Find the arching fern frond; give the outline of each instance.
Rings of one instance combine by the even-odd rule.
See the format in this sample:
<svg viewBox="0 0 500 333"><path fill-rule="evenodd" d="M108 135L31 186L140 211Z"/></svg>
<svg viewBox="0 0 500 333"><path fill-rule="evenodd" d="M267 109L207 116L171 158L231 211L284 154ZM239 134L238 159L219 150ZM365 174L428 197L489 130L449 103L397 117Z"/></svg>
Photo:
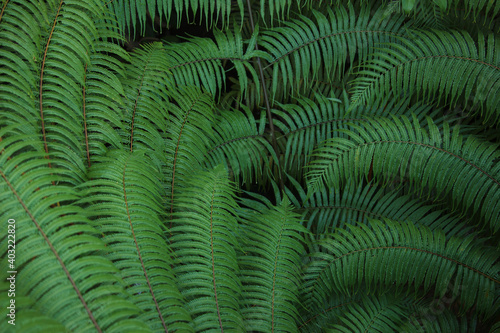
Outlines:
<svg viewBox="0 0 500 333"><path fill-rule="evenodd" d="M383 297L373 297L364 299L362 303L355 302L348 305L340 318L341 323L336 324L325 331L329 332L347 333L356 332L377 332L381 333L392 332L399 332L399 327L404 321L409 311L403 302L390 299Z"/></svg>
<svg viewBox="0 0 500 333"><path fill-rule="evenodd" d="M470 208L474 213L478 213L481 218L494 232L500 228L498 217L500 213L500 164L494 162L500 155L497 145L479 140L472 135L465 138L459 134L459 127L450 130L446 122L441 132L429 118L429 131L424 131L415 120L412 125L406 117L394 118L390 120L383 118L373 119L370 124L366 123L362 126L354 125L355 131L344 130L350 139L336 138L327 141L313 153L314 160L309 164L308 185L313 191L325 185L338 189L348 179L359 182L371 172L376 180L385 183L396 175L402 179L407 179L422 195L426 189L435 191L434 197L449 195L455 207L461 205L464 211ZM427 196L432 194L426 190Z"/></svg>
<svg viewBox="0 0 500 333"><path fill-rule="evenodd" d="M145 323L154 331L178 330L188 332L194 329L189 325L191 318L184 309L182 297L177 288L171 267L174 263L171 252L165 238L166 233L163 224L164 211L163 200L163 189L159 180L161 176L158 169L154 169L152 161L142 152L136 151L132 153L121 150L112 150L104 157L100 157L100 162L90 169L89 176L91 180L85 183L85 197L80 202L86 205L86 214L103 236L106 248L102 255L111 260L120 271L128 292L132 295L131 299L142 311L138 319Z"/></svg>
<svg viewBox="0 0 500 333"><path fill-rule="evenodd" d="M320 12L314 10L315 21L302 15L299 20L285 22L286 27L278 27L264 31L259 37L259 45L274 57L269 63L273 70L273 79L272 92L274 96L279 83L291 87L293 91L302 81L307 82L316 76L321 69L333 78L340 76L354 63L355 58L364 59L378 43L396 41L395 37L402 34L403 16L396 16L381 20L382 9L371 15L369 5L365 6L357 13L351 5L347 7L339 6L334 10L328 8L327 16ZM282 81L278 80L278 75L281 75Z"/></svg>
<svg viewBox="0 0 500 333"><path fill-rule="evenodd" d="M0 117L1 127L5 128L9 126L13 133L28 135L41 138L39 143L32 142L39 151L43 151L42 135L39 125L39 113L36 107L36 97L38 90L37 81L38 55L41 41L39 37L42 33L44 18L47 14L45 7L32 3L24 4L10 1L7 7L2 7L2 21L0 27ZM19 125L11 128L11 124ZM4 132L4 136L10 133Z"/></svg>
<svg viewBox="0 0 500 333"><path fill-rule="evenodd" d="M447 236L464 235L470 233L470 229L465 227L466 222L460 222L458 215L446 214L441 210L437 209L438 205L426 205L423 201L416 199L410 194L404 195L400 190L390 190L376 186L372 182L365 185L349 181L341 191L334 188L323 188L309 197L297 181L291 178L290 182L295 185L295 190L298 194L301 203L297 210L301 214L301 219L308 230L319 236L333 231L337 228L344 228L348 224L354 225L358 223L367 224L370 219L387 219L403 221L409 221L427 226L432 230L443 230Z"/></svg>
<svg viewBox="0 0 500 333"><path fill-rule="evenodd" d="M120 148L122 144L120 134L124 129L124 124L122 123L125 93L121 81L125 77L123 61L129 60L129 55L117 45L109 41L113 39L118 40L122 37L113 31L113 27L111 19L101 20L96 23L96 39L93 52L89 55L90 61L85 68L85 82L82 95L82 116L83 120L86 156L86 164L90 167L93 160L105 154L109 147Z"/></svg>
<svg viewBox="0 0 500 333"><path fill-rule="evenodd" d="M166 53L161 43L152 43L154 44L145 45L142 49L136 50L132 57L130 65L126 67L127 76L124 83L126 102L126 108L123 117L125 126L125 131L121 136L125 138L124 142L126 149L132 152L136 149L146 149L151 151L155 151L157 156L161 160L165 153L165 146L162 144L165 140L166 136L168 113L168 103L169 97L167 93L168 72L167 68Z"/></svg>
<svg viewBox="0 0 500 333"><path fill-rule="evenodd" d="M328 295L340 293L345 294L353 294L360 285L366 284L368 289L381 291L381 287L394 285L401 290L410 291L408 284L412 286L417 294L422 287L424 292L434 288L435 297L442 297L451 283L455 289L465 285L458 295L462 312L474 307L486 316L493 314L498 306L497 294L500 286L498 261L499 254L492 249L481 246L471 236L463 238L452 237L447 239L441 231L432 232L424 226L417 227L411 223L404 223L385 220L384 222L373 220L369 225L350 226L346 229L340 229L328 239L320 243L324 250L313 255L317 259L305 270L305 293L309 295L307 302L312 306L321 304Z"/></svg>
<svg viewBox="0 0 500 333"><path fill-rule="evenodd" d="M185 87L169 93L172 97L172 103L169 107L170 115L167 129L166 152L166 164L163 174L168 198L167 209L171 214L174 209L174 201L177 190L185 185L181 184L186 180L191 178L193 173L202 165L204 159L204 155L207 150L213 130L212 129L214 117L214 102L212 97L196 88L192 87L189 88Z"/></svg>
<svg viewBox="0 0 500 333"><path fill-rule="evenodd" d="M311 99L301 96L292 99L295 104L284 104L276 103L279 109L272 109L275 115L274 122L277 128L281 129L282 135L278 137L278 141L284 145L283 152L285 162L284 167L287 172L294 175L297 179L301 177L303 168L310 160L310 156L315 146L324 141L336 137L344 138L347 136L340 129L349 129L352 124L358 124L371 121L366 117L377 117L393 115L404 115L411 117L413 113L422 124L426 125L425 116L432 116L440 123L439 115L440 110L428 105L423 105L419 103L409 104L409 99L399 104L392 98L386 98L369 105L357 107L351 110L347 93L343 91L342 101L335 98L330 98L317 94Z"/></svg>
<svg viewBox="0 0 500 333"><path fill-rule="evenodd" d="M21 129L16 131L28 132L41 138L49 167L53 166L50 158L56 157L60 166L74 175L66 180L75 185L81 183L85 178L85 166L82 159L85 154L82 143L84 139L84 128L82 120L82 87L84 83L85 66L90 62L89 55L92 51L97 33L95 23L100 17L101 7L99 2L93 1L84 2L67 1L49 2L44 5L28 2L22 3L12 3L4 13L0 30L1 36L0 69L2 73L2 88L0 92L2 96L1 108L2 116L7 123L18 121ZM4 116L4 112L11 113Z"/></svg>
<svg viewBox="0 0 500 333"><path fill-rule="evenodd" d="M188 43L167 45L166 50L169 63L169 69L172 73L175 84L188 86L193 85L200 88L204 88L214 96L220 93L225 84L227 67L224 64L229 61L234 67L237 73L242 95L245 95L246 87L248 84L248 76L251 76L254 82L259 82L257 74L253 66L252 58L258 56L264 58L269 57L266 53L254 50L255 39L250 40L250 44L245 51L241 35L237 30L234 34L230 31L223 32L216 30L214 32L215 43L212 39L206 38L190 38Z"/></svg>
<svg viewBox="0 0 500 333"><path fill-rule="evenodd" d="M272 146L264 136L265 125L266 123L265 114L264 112L258 122L258 124L248 108L243 107L244 113L236 110L222 111L216 115L214 123L213 137L209 145L209 150L205 153L206 165L212 168L222 163L231 171L236 183L242 182L247 184L252 183L254 179L258 179L262 182L263 175L269 159L273 152Z"/></svg>
<svg viewBox="0 0 500 333"><path fill-rule="evenodd" d="M297 215L293 213L289 200L285 197L279 206L267 209L259 213L254 212L248 216L251 220L244 221L246 243L243 247L244 255L239 258L242 269L243 297L242 312L245 319L248 331L261 332L273 332L278 331L297 332L297 311L298 291L300 284L300 257L304 250L302 243L303 239L301 232L307 232L299 223Z"/></svg>
<svg viewBox="0 0 500 333"><path fill-rule="evenodd" d="M179 287L187 301L186 305L192 316L196 331L223 330L236 332L244 330L243 321L240 313L239 306L241 291L241 284L239 280L239 270L235 251L236 241L235 235L238 227L235 215L234 187L227 179L227 170L221 165L210 171L201 171L191 177L186 186L176 197L176 211L174 215L171 242L179 263L174 269L179 281Z"/></svg>
<svg viewBox="0 0 500 333"><path fill-rule="evenodd" d="M16 293L30 297L35 302L31 308L65 326L68 331L115 331L126 322L131 330L144 331L145 326L135 318L140 311L124 297L124 291L116 274L117 270L110 261L96 254L96 251L105 251L105 245L98 237L97 231L84 216L81 208L74 204L79 197L74 188L68 186L53 184L58 181L66 183L64 170L56 167L49 168L46 159L38 152L27 149L30 145L30 139L24 136L4 138L0 143L0 201L2 205L1 220L14 219L16 228L15 239L17 248L15 262L17 270L16 281ZM7 232L1 242L2 267L6 267L7 255ZM1 279L6 280L7 270L1 270ZM53 327L54 321L46 321L47 327ZM0 128L0 137L4 134L4 130ZM102 306L106 306L106 311L102 311Z"/></svg>
<svg viewBox="0 0 500 333"><path fill-rule="evenodd" d="M40 124L45 151L50 157L57 156L65 161L64 166L74 174L73 184L77 185L85 180L86 165L83 158L86 154L84 150L85 133L82 114L83 110L83 87L85 83L85 70L90 61L89 55L93 50L97 37L95 21L101 19L102 3L94 0L83 2L62 0L55 2L56 6L49 11L49 26L44 26L40 48L37 56L40 62L40 68L38 74L38 108L40 116Z"/></svg>
<svg viewBox="0 0 500 333"><path fill-rule="evenodd" d="M362 104L392 90L396 96L415 96L430 100L442 101L453 106L460 100L465 103L469 98L474 97L472 103L480 106L483 110L484 121L492 120L496 123L500 123L500 41L492 34L486 36L479 34L476 43L467 32L420 31L414 32L415 36L410 39L401 39L403 46L391 43L389 47L373 54L371 58L362 65L363 69L359 71L352 90L352 106Z"/></svg>

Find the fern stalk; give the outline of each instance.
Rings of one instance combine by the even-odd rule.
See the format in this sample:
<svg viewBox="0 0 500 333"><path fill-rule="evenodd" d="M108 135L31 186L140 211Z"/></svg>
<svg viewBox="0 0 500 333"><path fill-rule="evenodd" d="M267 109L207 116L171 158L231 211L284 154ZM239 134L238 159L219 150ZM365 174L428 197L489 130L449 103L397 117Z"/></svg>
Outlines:
<svg viewBox="0 0 500 333"><path fill-rule="evenodd" d="M284 194L283 168L282 170L281 159L279 149L277 143L271 110L267 89L265 85L265 78L260 58L256 56L256 62L259 69L260 82L261 82L264 100L265 102L267 115L269 123L270 129L270 134L273 148L277 157L278 176L279 180L280 192ZM247 0L248 9L251 28L252 34L255 33L255 27L253 19L253 14L251 6L250 0ZM254 49L259 50L257 42Z"/></svg>

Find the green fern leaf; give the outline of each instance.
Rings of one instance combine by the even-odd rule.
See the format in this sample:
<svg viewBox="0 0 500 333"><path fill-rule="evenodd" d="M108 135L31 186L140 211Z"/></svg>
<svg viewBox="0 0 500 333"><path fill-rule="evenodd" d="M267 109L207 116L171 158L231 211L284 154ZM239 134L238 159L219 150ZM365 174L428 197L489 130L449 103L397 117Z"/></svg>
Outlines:
<svg viewBox="0 0 500 333"><path fill-rule="evenodd" d="M382 296L375 298L367 298L361 304L357 303L351 303L343 313L340 319L343 323L334 325L331 329L332 332L346 333L355 332L377 332L381 333L390 332L398 332L399 327L407 316L409 311L404 306L403 302L394 301Z"/></svg>
<svg viewBox="0 0 500 333"><path fill-rule="evenodd" d="M98 238L98 234L82 213L82 209L74 204L79 197L74 188L62 185L52 185L56 180L66 184L66 179L73 175L64 176L65 171L56 167L49 168L46 159L41 153L29 149L31 139L21 136L5 138L0 143L0 201L2 205L1 220L14 219L16 228L15 239L17 247L15 265L17 269L16 282L16 291L22 296L29 296L35 303L32 309L53 320L40 322L52 327L55 321L63 325L70 331L112 331L121 325L121 321L127 321L131 329L144 332L145 325L132 318L139 313L137 308L123 297L124 291L116 274L117 270L110 261L96 254L96 251L105 250L104 243ZM7 267L7 233L2 238L0 246L3 268ZM8 274L6 269L1 269L1 279L5 280ZM105 304L107 312L99 310ZM5 132L0 130L0 138Z"/></svg>
<svg viewBox="0 0 500 333"><path fill-rule="evenodd" d="M234 188L227 179L227 170L220 166L211 171L197 173L186 183L186 187L175 197L176 211L174 215L171 241L179 263L174 269L179 281L179 287L187 301L187 307L192 316L196 331L213 330L243 331L243 323L239 308L239 303L241 292L241 284L238 278L239 270L235 252L237 225L235 214Z"/></svg>
<svg viewBox="0 0 500 333"><path fill-rule="evenodd" d="M399 17L381 20L382 11L378 10L373 16L371 20L367 19L370 10L369 6L363 6L360 12L356 12L351 4L347 9L342 6L327 10L327 16L320 12L314 11L316 22L305 16L300 16L300 20L286 22L287 27L278 27L263 32L259 39L259 45L275 58L267 65L272 67L272 92L274 96L278 88L278 84L290 85L292 92L303 80L306 81L317 76L320 70L326 72L327 76L334 77L341 76L353 61L356 54L361 60L372 52L376 43L395 41L394 37L401 33L403 18ZM278 74L283 80L278 80Z"/></svg>
<svg viewBox="0 0 500 333"><path fill-rule="evenodd" d="M165 141L168 115L168 102L169 98L166 87L168 80L168 74L167 63L165 59L166 54L161 43L155 43L145 46L134 53L131 63L126 69L127 73L127 77L124 85L126 100L126 109L124 113L125 132L120 135L126 138L125 145L129 151L134 151L135 149L155 151L158 159L161 161L165 152L165 147L161 143Z"/></svg>
<svg viewBox="0 0 500 333"><path fill-rule="evenodd" d="M500 62L498 58L500 43L494 35L484 36L480 33L476 43L467 32L417 31L412 39L400 39L404 45L390 44L380 52L376 52L371 59L365 62L362 70L358 71L358 77L354 81L352 100L352 107L371 100L381 94L387 94L392 90L396 96L415 96L429 100L443 101L448 104L454 106L459 100L465 103L473 96L472 104L477 105L484 111L484 121L492 120L497 123L500 121Z"/></svg>
<svg viewBox="0 0 500 333"><path fill-rule="evenodd" d="M214 33L215 43L212 39L206 38L192 38L186 43L180 45L177 43L165 46L169 63L169 69L172 73L176 85L181 86L192 86L203 87L215 97L221 91L225 84L226 72L229 68L224 65L229 61L237 72L242 96L245 95L248 82L248 75L252 78L254 82L259 82L257 74L251 61L255 57L269 58L267 54L253 49L252 42L248 47L246 52L244 52L243 40L240 33L237 30L234 34L229 31L223 32L215 30Z"/></svg>
<svg viewBox="0 0 500 333"><path fill-rule="evenodd" d="M210 95L202 92L198 89L194 87L184 88L171 92L173 102L170 106L170 119L167 130L166 151L166 160L163 172L165 179L166 192L169 198L168 207L171 214L174 209L174 202L177 191L184 186L183 182L192 177L192 173L201 167L204 159L204 154L207 150L213 132L214 106L214 102Z"/></svg>
<svg viewBox="0 0 500 333"><path fill-rule="evenodd" d="M89 176L92 180L86 183L85 198L79 202L92 204L86 208L87 215L102 234L106 245L105 257L111 260L118 268L130 294L132 294L131 300L143 311L138 319L147 324L154 331L181 330L187 332L192 330L189 324L191 319L183 307L182 297L177 288L171 267L173 263L172 256L165 238L166 230L162 228L164 211L159 170L153 168L153 163L140 150L132 153L116 150L111 152L90 170Z"/></svg>
<svg viewBox="0 0 500 333"><path fill-rule="evenodd" d="M396 287L409 291L407 284L411 283L417 292L421 286L427 292L432 285L435 289L435 297L442 297L451 283L455 289L460 288L459 296L461 311L465 311L475 306L476 310L490 317L497 307L496 293L500 284L498 277L498 254L490 248L483 247L475 242L472 237L446 239L443 233L431 231L424 227L417 228L414 224L395 222L388 220L383 223L374 219L369 227L365 225L350 226L348 230L342 229L320 243L324 250L314 255L316 259L307 269L305 276L306 281L304 285L305 291L309 296L306 304L319 306L328 295L339 293L351 295L361 283L366 283L369 290L380 289L381 285L390 286L394 283Z"/></svg>
<svg viewBox="0 0 500 333"><path fill-rule="evenodd" d="M113 148L119 148L123 145L119 133L124 130L124 124L122 123L124 102L123 97L125 93L121 81L124 77L124 65L116 59L129 60L128 54L115 44L108 41L113 40L121 40L120 35L112 31L116 24L106 23L112 19L104 19L96 22L96 33L98 37L94 44L94 50L90 55L90 62L85 67L85 83L82 95L82 110L85 134L84 135L87 164L89 168L93 160L105 154L109 146Z"/></svg>
<svg viewBox="0 0 500 333"><path fill-rule="evenodd" d="M319 189L325 184L337 188L348 178L358 182L367 177L371 167L375 178L385 184L396 175L401 179L406 179L422 193L428 188L426 195L431 196L430 189L435 190L434 197L450 195L454 206L462 205L464 211L470 208L475 213L495 231L499 230L498 216L500 216L500 165L493 162L500 154L497 146L480 140L472 136L464 137L459 134L459 129L450 130L446 123L441 133L429 118L429 132L424 131L415 120L413 124L404 116L399 120L394 117L392 121L382 118L374 120L369 124L365 123L361 126L353 125L357 131L344 130L350 139L336 138L326 141L313 155L316 159L309 164L308 185L312 191Z"/></svg>
<svg viewBox="0 0 500 333"><path fill-rule="evenodd" d="M243 248L244 255L239 258L242 268L243 297L244 301L242 312L246 322L248 330L256 332L269 332L278 331L297 332L297 313L298 290L300 283L300 257L304 250L302 243L303 239L300 233L307 232L299 223L297 215L293 213L289 200L285 197L279 206L269 208L263 212L250 214L249 219L244 221L246 242Z"/></svg>
<svg viewBox="0 0 500 333"><path fill-rule="evenodd" d="M222 111L216 116L215 121L214 134L209 146L210 148L206 153L206 166L211 167L224 163L232 173L237 183L242 182L248 184L252 183L254 179L258 179L262 182L264 171L267 165L267 161L273 150L270 144L264 137L264 126L261 125L267 123L263 112L258 125L254 117L246 107L243 107L245 113L236 110L226 111Z"/></svg>

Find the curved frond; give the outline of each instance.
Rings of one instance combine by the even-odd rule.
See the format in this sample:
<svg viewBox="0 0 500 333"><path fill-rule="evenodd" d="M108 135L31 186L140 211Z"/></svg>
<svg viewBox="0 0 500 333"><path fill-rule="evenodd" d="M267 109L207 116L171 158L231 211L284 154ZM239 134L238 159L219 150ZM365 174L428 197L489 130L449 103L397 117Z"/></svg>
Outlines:
<svg viewBox="0 0 500 333"><path fill-rule="evenodd" d="M492 34L485 36L480 33L476 43L467 32L420 31L415 33L411 39L401 39L402 45L392 43L381 51L374 53L370 60L365 62L354 81L352 104L354 106L370 101L377 96L393 91L395 96L401 95L410 96L415 95L420 98L431 100L442 101L453 106L460 100L465 103L469 102L482 108L484 121L492 120L496 123L500 123L500 41Z"/></svg>
<svg viewBox="0 0 500 333"><path fill-rule="evenodd" d="M224 163L231 172L238 184L241 181L248 184L252 183L254 179L262 179L268 162L267 162L273 151L271 146L264 136L264 132L266 120L263 112L258 124L254 117L248 109L244 106L245 113L236 110L222 111L215 117L214 124L213 137L209 145L210 149L205 154L206 162L207 166L214 167L219 164Z"/></svg>
<svg viewBox="0 0 500 333"><path fill-rule="evenodd" d="M442 120L439 116L441 109L419 103L410 104L408 100L397 104L394 98L387 98L370 105L357 107L351 110L347 93L343 91L343 101L315 94L314 99L299 97L293 99L295 104L277 104L281 109L273 109L273 113L277 116L274 121L276 126L283 134L277 141L285 141L283 150L285 162L284 167L286 171L300 179L304 167L310 162L310 155L319 143L335 137L344 138L348 137L340 130L351 129L351 124L359 124L370 121L370 117L379 117L393 115L405 115L409 117L415 115L423 127L427 126L426 116L433 117L438 125L442 127Z"/></svg>
<svg viewBox="0 0 500 333"><path fill-rule="evenodd" d="M58 181L65 183L64 172L55 166L49 168L46 160L41 153L28 150L30 139L22 136L4 138L0 143L0 201L2 205L1 220L15 219L15 234L16 256L14 266L17 270L16 281L16 292L29 297L34 301L33 310L62 324L70 331L115 331L125 320L132 331L143 332L146 326L134 318L139 314L139 310L126 299L124 291L116 274L117 270L110 261L98 255L96 251L105 250L105 245L98 237L98 233L84 216L80 207L73 204L79 197L74 188L63 185L52 185ZM6 232L1 240L2 267L6 267L8 234ZM1 270L1 280L5 281L7 270ZM53 321L46 322L49 326L53 326ZM106 311L102 311L102 306L106 306ZM0 137L4 134L1 128Z"/></svg>
<svg viewBox="0 0 500 333"><path fill-rule="evenodd" d="M403 221L410 221L416 224L424 225L433 230L443 230L447 236L464 235L470 233L470 227L466 228L466 222L462 222L457 215L447 214L442 210L438 210L439 205L427 205L422 201L409 194L405 194L400 190L390 190L378 187L371 183L364 185L348 182L342 190L332 188L319 190L309 197L296 180L289 178L299 195L301 204L297 211L301 213L301 219L308 230L319 236L332 232L337 228L344 228L349 224L367 224L370 219L387 219ZM396 183L396 188L401 187Z"/></svg>
<svg viewBox="0 0 500 333"><path fill-rule="evenodd" d="M498 259L498 253L477 243L471 236L463 238L452 237L448 239L439 231L432 232L424 226L416 227L412 222L404 223L387 220L383 222L373 220L369 227L365 225L351 226L347 229L340 229L329 238L321 242L322 251L314 254L315 259L305 271L305 292L308 296L307 304L320 306L326 296L338 293L349 294L355 293L357 287L363 283L370 290L379 290L383 286L388 287L394 285L401 290L409 291L407 284L411 284L417 293L422 287L424 292L434 288L435 297L442 297L450 284L455 288L461 288L458 295L461 311L465 311L473 307L488 317L495 312L498 306L496 296L500 285Z"/></svg>
<svg viewBox="0 0 500 333"><path fill-rule="evenodd" d="M498 217L500 213L500 164L494 162L500 155L497 145L479 140L472 135L465 138L459 134L458 126L451 131L445 122L441 132L429 118L429 131L424 131L415 120L412 125L406 117L394 118L391 120L381 118L372 120L370 124L366 123L361 126L353 125L357 130L344 130L350 139L336 138L327 141L312 154L316 159L309 164L308 185L313 191L327 185L337 189L348 179L359 182L371 172L376 180L386 183L395 176L408 181L423 194L430 195L437 197L449 195L455 206L461 205L464 211L470 208L474 213L478 213L483 221L487 223L494 232L500 228Z"/></svg>
<svg viewBox="0 0 500 333"><path fill-rule="evenodd" d="M222 32L215 29L214 34L215 41L208 38L191 38L185 43L179 45L178 43L165 46L169 64L169 71L171 71L176 85L181 86L185 85L189 86L193 85L207 90L215 97L223 88L226 80L227 62L231 63L238 76L240 92L244 96L248 82L248 75L252 78L254 82L259 82L257 74L253 66L252 59L257 56L267 58L268 54L253 49L255 43L251 41L245 53L243 41L241 35L237 30L234 34L230 31Z"/></svg>
<svg viewBox="0 0 500 333"><path fill-rule="evenodd" d="M307 232L299 223L298 216L292 212L292 207L289 200L285 197L279 206L269 208L263 212L250 214L251 220L245 220L245 236L246 242L243 247L244 255L239 258L242 269L243 297L242 312L246 322L247 330L257 332L271 332L278 331L297 332L297 311L298 292L301 281L300 272L300 256L304 253L302 232Z"/></svg>
<svg viewBox="0 0 500 333"><path fill-rule="evenodd" d="M86 155L83 149L84 129L82 118L82 91L85 69L90 60L89 55L93 48L97 33L95 23L100 17L101 7L99 2L93 1L82 2L76 1L49 2L44 5L34 2L12 3L4 13L0 29L1 37L0 68L3 83L0 92L2 96L1 112L11 113L2 117L8 123L19 121L19 131L29 133L40 137L49 167L53 166L50 159L57 157L59 165L74 175L66 180L75 185L85 180L85 168L82 157Z"/></svg>
<svg viewBox="0 0 500 333"><path fill-rule="evenodd" d="M126 67L127 77L124 83L126 102L126 109L123 115L125 126L125 131L121 136L125 138L124 142L128 150L132 152L136 149L146 149L155 152L159 160L164 159L165 146L161 143L165 141L166 136L168 113L168 102L169 98L166 87L168 80L168 76L167 63L165 59L166 53L161 43L154 43L145 46L141 49L137 50L132 56L130 65Z"/></svg>
<svg viewBox="0 0 500 333"><path fill-rule="evenodd" d="M85 180L86 167L83 158L86 154L84 150L83 98L83 87L85 83L85 69L90 62L89 55L93 49L97 32L94 19L99 19L102 9L100 1L67 1L61 0L49 13L50 26L44 26L39 52L35 55L40 63L38 73L38 105L40 124L45 151L49 157L49 166L51 166L51 157L56 157L65 160L64 166L74 174L73 184L77 185Z"/></svg>
<svg viewBox="0 0 500 333"><path fill-rule="evenodd" d="M244 326L239 307L241 291L241 284L238 277L239 271L235 250L236 242L235 234L238 227L235 215L234 189L227 179L227 170L220 165L213 170L205 172L200 171L196 174L186 183L186 187L176 197L176 212L174 216L170 240L179 263L174 269L179 281L179 287L187 302L187 307L192 316L196 331L215 330L242 331Z"/></svg>
<svg viewBox="0 0 500 333"><path fill-rule="evenodd" d="M272 92L274 96L278 85L290 86L292 90L301 83L308 82L310 78L316 77L321 69L333 78L341 75L354 63L355 58L364 59L378 43L396 41L395 37L402 34L403 16L382 19L383 8L371 15L369 5L365 6L357 13L350 4L349 7L337 6L333 11L329 6L326 17L322 12L314 11L315 21L305 16L301 16L299 20L285 22L286 27L278 27L264 31L259 37L259 45L274 57L268 66L272 66L273 72ZM277 80L279 75L283 80Z"/></svg>
<svg viewBox="0 0 500 333"><path fill-rule="evenodd" d="M174 201L177 190L183 186L184 181L191 178L193 173L202 165L204 159L204 155L207 150L213 130L214 108L214 102L212 97L196 88L191 87L189 88L181 88L177 91L171 93L174 104L169 105L170 113L169 122L167 128L166 153L166 164L163 172L167 194L169 198L168 204L170 213L172 213L174 208Z"/></svg>
<svg viewBox="0 0 500 333"><path fill-rule="evenodd" d="M190 324L191 318L183 307L182 297L177 288L172 270L173 260L165 237L166 231L163 224L164 209L162 199L163 189L159 181L161 177L158 169L155 170L151 161L143 152L137 151L132 153L121 150L114 150L109 153L90 169L89 176L92 180L85 183L85 197L80 202L90 204L86 208L86 213L101 234L106 245L106 250L102 255L112 261L119 270L134 303L143 311L138 319L147 324L154 331L166 331L173 330L187 332L192 331Z"/></svg>
<svg viewBox="0 0 500 333"><path fill-rule="evenodd" d="M38 93L37 78L37 70L39 62L38 55L40 47L42 30L44 19L47 14L45 6L38 6L36 1L21 3L10 1L6 7L2 7L2 19L0 27L0 117L1 127L5 128L9 127L11 131L3 133L4 137L13 134L21 134L28 135L32 138L39 138L40 143L31 142L36 146L36 150L43 151L42 133L39 127L39 115L35 97ZM14 124L18 126L9 126Z"/></svg>
<svg viewBox="0 0 500 333"><path fill-rule="evenodd" d="M382 297L364 299L362 303L352 303L348 305L346 310L342 314L340 318L341 323L333 325L331 329L326 332L350 333L353 332L377 332L381 333L392 332L399 332L399 327L404 321L408 314L408 309L400 302L388 299L382 296Z"/></svg>
<svg viewBox="0 0 500 333"><path fill-rule="evenodd" d="M122 146L120 131L124 131L123 117L124 99L125 93L121 81L125 77L123 61L129 60L128 54L116 44L110 42L111 39L119 40L121 36L113 32L114 25L105 22L114 22L109 19L96 22L96 39L93 52L89 55L90 61L85 67L85 83L82 96L83 101L82 108L85 136L86 164L90 167L93 160L105 154L109 147L118 148Z"/></svg>

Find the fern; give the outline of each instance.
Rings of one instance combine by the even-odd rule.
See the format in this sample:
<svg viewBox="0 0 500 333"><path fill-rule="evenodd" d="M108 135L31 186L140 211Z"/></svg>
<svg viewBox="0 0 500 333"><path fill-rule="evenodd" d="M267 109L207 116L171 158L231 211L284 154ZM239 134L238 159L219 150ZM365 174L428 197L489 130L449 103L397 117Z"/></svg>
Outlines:
<svg viewBox="0 0 500 333"><path fill-rule="evenodd" d="M358 332L493 332L498 331L500 178L499 113L498 2L479 0L314 1L266 0L156 0L140 1L108 0L1 0L0 7L0 219L4 223L0 238L0 332ZM15 274L15 290L8 279ZM15 302L15 314L7 307Z"/></svg>
<svg viewBox="0 0 500 333"><path fill-rule="evenodd" d="M313 154L318 158L311 163L308 182L312 190L320 188L324 184L338 188L344 179L351 178L358 181L367 176L370 170L383 182L387 182L391 174L407 179L423 193L428 185L427 196L431 194L430 189L435 190L434 196L450 195L453 205L460 204L464 210L471 208L474 213L478 212L483 221L487 222L494 231L498 230L498 218L500 211L496 199L499 194L499 166L493 162L499 156L495 145L480 141L471 136L465 140L459 134L458 127L452 131L446 126L441 134L435 125L429 119L429 132L424 132L415 121L412 125L407 118L389 120L381 118L364 127L356 126L357 130L347 132L351 140L336 138L330 140Z"/></svg>
<svg viewBox="0 0 500 333"><path fill-rule="evenodd" d="M187 299L187 308L195 318L194 323L197 331L214 329L227 330L243 330L243 323L239 309L239 296L241 292L241 286L238 276L238 267L235 250L237 226L234 209L236 205L233 196L233 191L227 179L226 171L219 167L210 172L204 172L191 179L190 186L177 197L176 204L178 211L174 216L171 241L173 248L180 263L175 270L179 278L181 290Z"/></svg>
<svg viewBox="0 0 500 333"><path fill-rule="evenodd" d="M365 69L358 72L361 76L356 79L352 97L353 105L359 104L371 99L377 92L386 93L390 90L400 93L404 91L426 99L432 99L455 105L461 95L466 100L475 92L473 103L478 103L484 110L485 121L493 118L494 123L499 121L498 113L500 81L500 71L498 55L498 42L493 35L485 36L480 34L476 45L468 33L451 32L423 31L414 33L416 38L404 40L404 45L400 46L393 44L383 52L373 54L374 59L367 62L363 65ZM435 72L444 74L436 77Z"/></svg>
<svg viewBox="0 0 500 333"><path fill-rule="evenodd" d="M162 189L158 180L160 176L158 169L154 169L150 160L141 152L127 152L119 150L109 152L106 157L101 159L99 167L90 170L89 175L92 180L86 183L85 199L80 202L85 204L91 197L92 205L87 208L88 216L102 235L106 245L104 256L110 259L122 271L122 278L136 305L143 311L139 319L154 330L181 330L188 331L192 329L188 324L192 320L183 307L183 300L177 288L171 266L173 262L169 247L164 237L161 220L163 214L162 197Z"/></svg>
<svg viewBox="0 0 500 333"><path fill-rule="evenodd" d="M467 291L460 295L462 311L468 310L477 303L477 310L487 315L492 315L492 310L497 308L494 289L498 279L498 268L495 263L495 254L488 254L487 250L474 247L472 238L459 239L455 238L446 239L442 233L431 233L429 229L422 227L418 228L410 223L396 223L389 220L382 222L375 220L370 224L371 230L367 225L351 226L350 230L342 229L322 242L323 250L315 255L316 259L308 268L304 287L309 296L306 304L318 305L331 293L352 294L358 284L364 283L369 290L394 283L399 288L410 282L416 290L421 286L427 291L432 284L435 288L435 297L443 296L448 285L452 282L455 286L467 286ZM387 260L398 264L389 272L383 263ZM476 251L482 251L481 260L476 262L477 256ZM449 269L440 269L436 266L445 266Z"/></svg>
<svg viewBox="0 0 500 333"><path fill-rule="evenodd" d="M320 69L332 77L339 76L346 71L346 64L353 64L355 55L363 60L367 54L372 52L374 46L378 43L391 41L398 35L403 23L401 19L381 20L380 11L374 14L372 20L366 20L367 14L371 9L367 6L362 8L361 12L357 13L351 5L347 8L340 6L334 11L328 8L327 16L319 12L314 12L315 21L303 16L298 20L288 23L286 27L275 28L264 32L260 38L259 45L275 56L268 66L272 66L273 71L272 76L273 80L272 91L275 95L279 80L277 78L281 77L285 86L290 82L292 89L298 85L300 81L315 77Z"/></svg>
<svg viewBox="0 0 500 333"><path fill-rule="evenodd" d="M297 217L292 213L289 201L285 198L278 208L265 210L262 214L251 214L251 220L247 221L245 230L247 242L243 248L244 256L240 258L242 269L242 282L244 286L244 292L245 300L243 314L249 326L249 330L261 332L288 331L296 331L296 317L298 313L296 305L298 298L298 290L300 283L300 277L298 271L300 256L303 251L301 244L302 239L299 233L305 231L298 223Z"/></svg>

